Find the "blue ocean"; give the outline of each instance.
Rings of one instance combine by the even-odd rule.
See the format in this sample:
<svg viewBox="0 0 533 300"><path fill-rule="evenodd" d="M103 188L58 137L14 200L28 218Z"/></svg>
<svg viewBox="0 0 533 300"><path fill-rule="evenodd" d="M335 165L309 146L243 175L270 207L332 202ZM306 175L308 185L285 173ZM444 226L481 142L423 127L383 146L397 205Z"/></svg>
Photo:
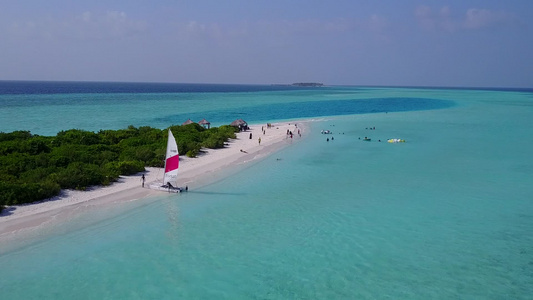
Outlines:
<svg viewBox="0 0 533 300"><path fill-rule="evenodd" d="M0 289L2 299L530 299L533 292L533 184L533 89L469 89L329 86L321 87L131 83L25 82L5 81L0 82L0 131L28 130L38 135L54 135L59 131L74 128L94 131L144 126L163 128L205 118L216 127L240 118L250 123L276 123L312 119L304 139L260 161L251 163L207 186L193 187L189 193L168 195L79 212L63 224L37 233L17 247L0 244ZM406 143L386 143L389 138L405 139ZM320 130L331 130L333 135L322 135Z"/></svg>

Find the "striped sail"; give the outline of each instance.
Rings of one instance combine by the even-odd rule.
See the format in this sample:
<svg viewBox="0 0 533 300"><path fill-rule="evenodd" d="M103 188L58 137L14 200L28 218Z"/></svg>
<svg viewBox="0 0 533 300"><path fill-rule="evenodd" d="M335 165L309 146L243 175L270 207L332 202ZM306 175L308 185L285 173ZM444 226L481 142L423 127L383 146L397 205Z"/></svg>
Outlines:
<svg viewBox="0 0 533 300"><path fill-rule="evenodd" d="M163 180L163 184L170 183L172 186L177 187L177 176L179 164L179 156L177 144L175 139L172 133L169 129L165 164L165 171Z"/></svg>

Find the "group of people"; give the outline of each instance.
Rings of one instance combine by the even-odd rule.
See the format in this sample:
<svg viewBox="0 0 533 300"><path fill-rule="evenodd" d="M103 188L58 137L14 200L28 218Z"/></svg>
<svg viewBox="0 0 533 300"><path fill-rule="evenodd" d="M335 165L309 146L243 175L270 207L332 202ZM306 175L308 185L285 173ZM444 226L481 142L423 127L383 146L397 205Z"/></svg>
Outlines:
<svg viewBox="0 0 533 300"><path fill-rule="evenodd" d="M292 130L291 132L288 128L287 131L286 136L292 138L293 138L293 135Z"/></svg>
<svg viewBox="0 0 533 300"><path fill-rule="evenodd" d="M293 132L291 130L287 129L286 136L292 138L293 138ZM301 137L301 133L300 129L297 129L297 133L299 137ZM297 124L295 124L296 129L297 128Z"/></svg>

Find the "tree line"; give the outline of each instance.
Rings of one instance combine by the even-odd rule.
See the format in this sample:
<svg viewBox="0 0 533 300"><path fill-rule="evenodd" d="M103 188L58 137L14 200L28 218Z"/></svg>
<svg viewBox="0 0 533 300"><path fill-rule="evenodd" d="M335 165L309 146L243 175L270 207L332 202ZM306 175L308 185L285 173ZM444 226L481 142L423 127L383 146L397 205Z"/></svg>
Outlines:
<svg viewBox="0 0 533 300"><path fill-rule="evenodd" d="M127 129L113 130L102 130L96 132L74 129L59 132L56 136L41 136L32 134L28 131L16 131L9 133L0 132L0 212L8 205L30 203L50 198L59 194L62 189L71 189L84 190L88 187L98 185L108 185L116 181L120 175L130 175L144 171L146 166L155 167L163 167L166 153L168 131L146 126L137 128L130 125ZM230 138L236 138L237 129L227 125L206 129L198 124L194 123L186 125L170 127L177 141L179 154L195 158L203 148L222 148Z"/></svg>

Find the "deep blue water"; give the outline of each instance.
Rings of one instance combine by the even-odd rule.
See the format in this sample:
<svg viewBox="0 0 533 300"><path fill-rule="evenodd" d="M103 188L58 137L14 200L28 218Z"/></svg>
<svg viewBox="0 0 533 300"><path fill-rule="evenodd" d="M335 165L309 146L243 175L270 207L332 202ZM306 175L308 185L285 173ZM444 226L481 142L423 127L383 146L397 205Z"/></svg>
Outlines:
<svg viewBox="0 0 533 300"><path fill-rule="evenodd" d="M309 118L328 116L332 116L389 112L426 110L447 108L454 105L453 101L445 100L416 98L375 98L369 99L334 100L299 102L295 102L268 104L241 108L238 111L233 108L211 111L207 110L196 114L179 114L169 115L156 120L169 123L177 119L184 119L190 116L192 120L205 118L210 119L217 119L227 123L231 122L237 116L246 120L254 120L254 116L260 116L264 119L269 120L276 119Z"/></svg>
<svg viewBox="0 0 533 300"><path fill-rule="evenodd" d="M289 85L273 85L217 84L175 83L141 82L87 82L65 81L10 81L0 80L0 95L11 94L66 94L89 93L187 93L192 92L196 93L225 92L246 92L269 91L318 89L321 87L305 87ZM412 87L390 87L392 88L435 89L470 90L504 91L517 92L533 92L533 88L498 88L482 87L478 88L466 87ZM356 88L351 86L349 87L352 92ZM387 87L377 86L375 88L381 89Z"/></svg>
<svg viewBox="0 0 533 300"><path fill-rule="evenodd" d="M199 92L203 93L220 92L245 92L268 91L291 90L305 89L302 87L287 85L254 85L232 84L203 84L181 83L147 83L139 82L135 83L129 82L81 82L59 81L0 81L0 94L58 94L99 93L182 93Z"/></svg>

